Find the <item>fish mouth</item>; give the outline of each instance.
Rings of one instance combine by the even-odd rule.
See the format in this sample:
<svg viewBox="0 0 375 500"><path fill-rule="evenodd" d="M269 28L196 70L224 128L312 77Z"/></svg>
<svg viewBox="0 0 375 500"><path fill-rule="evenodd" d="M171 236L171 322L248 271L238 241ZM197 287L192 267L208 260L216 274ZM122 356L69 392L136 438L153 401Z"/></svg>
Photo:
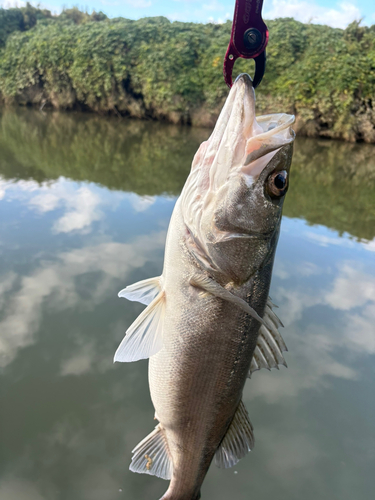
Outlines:
<svg viewBox="0 0 375 500"><path fill-rule="evenodd" d="M256 117L255 108L255 93L250 76L244 73L238 76L230 91L212 134L206 142L202 143L194 158L190 175L184 188L183 199L193 201L203 197L206 201L217 193L231 177L242 175L247 176L250 183L259 175L280 148L294 141L295 135L291 127L295 120L295 116L282 113Z"/></svg>
<svg viewBox="0 0 375 500"><path fill-rule="evenodd" d="M209 140L211 152L216 154L210 167L210 187L217 191L232 175L244 174L253 177L257 177L280 148L294 141L295 135L291 127L295 120L293 115L282 113L267 115L256 117L255 108L256 97L250 76L244 73L238 76L232 87L214 130Z"/></svg>
<svg viewBox="0 0 375 500"><path fill-rule="evenodd" d="M273 230L269 232L259 232L253 231L250 233L227 232L216 238L215 242L220 243L233 240L237 240L241 239L245 240L260 239L268 240L275 230Z"/></svg>
<svg viewBox="0 0 375 500"><path fill-rule="evenodd" d="M201 144L194 158L190 174L186 182L179 202L184 222L207 254L206 237L212 229L211 225L217 205L221 197L225 196L226 190L232 185L236 185L237 179L241 178L250 186L255 182L280 148L294 141L295 135L291 127L295 119L293 115L277 114L256 117L255 108L255 93L250 76L242 73L236 80L232 87L212 133L208 140ZM237 234L241 239L261 238L268 238L269 235Z"/></svg>
<svg viewBox="0 0 375 500"><path fill-rule="evenodd" d="M290 128L295 121L294 115L290 115L283 113L266 115L255 118L257 124L262 130L260 133L253 136L248 139L246 147L247 156L243 166L246 166L260 157L266 154L266 149L274 151L287 144L293 141L295 137L294 131Z"/></svg>

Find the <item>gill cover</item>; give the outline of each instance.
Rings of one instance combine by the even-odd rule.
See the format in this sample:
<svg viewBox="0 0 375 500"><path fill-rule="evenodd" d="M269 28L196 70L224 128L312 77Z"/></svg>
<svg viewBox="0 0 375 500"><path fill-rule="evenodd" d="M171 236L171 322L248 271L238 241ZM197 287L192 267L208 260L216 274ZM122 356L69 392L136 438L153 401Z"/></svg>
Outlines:
<svg viewBox="0 0 375 500"><path fill-rule="evenodd" d="M251 192L244 193L244 188L253 186L261 174L272 161L279 150L294 141L295 136L291 126L294 122L294 115L277 114L255 117L255 94L250 77L246 74L242 74L237 79L230 92L213 132L207 141L201 145L194 158L190 174L183 189L180 202L183 218L189 232L200 251L206 254L210 261L215 261L215 256L210 254L213 245L220 240L236 237L236 228L218 228L218 210L223 210L223 199L225 202L227 211L236 208L241 212L246 212L252 204L251 199ZM240 236L251 234L251 216L247 228L242 228ZM273 162L274 168L278 168L278 161Z"/></svg>

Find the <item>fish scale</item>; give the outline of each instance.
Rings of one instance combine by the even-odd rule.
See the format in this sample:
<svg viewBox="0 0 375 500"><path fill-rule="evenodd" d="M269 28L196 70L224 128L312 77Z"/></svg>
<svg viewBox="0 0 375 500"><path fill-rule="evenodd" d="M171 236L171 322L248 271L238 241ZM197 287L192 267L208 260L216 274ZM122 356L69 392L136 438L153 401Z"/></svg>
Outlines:
<svg viewBox="0 0 375 500"><path fill-rule="evenodd" d="M203 480L214 457L216 465L224 468L233 466L251 450L254 444L253 428L242 400L243 388L250 373L261 368L278 368L279 364L286 364L281 352L287 349L277 329L281 324L272 310L272 303L268 297L281 219L282 206L288 183L294 136L291 126L295 117L281 114L255 118L255 96L249 75L241 75L234 84L211 137L199 149L193 161L192 171L175 206L168 231L162 276L132 285L119 292L122 297L149 305L129 328L115 355L115 361L132 361L149 357L149 380L151 397L159 424L133 451L131 471L152 474L170 480L170 485L162 500L198 500Z"/></svg>
<svg viewBox="0 0 375 500"><path fill-rule="evenodd" d="M150 359L149 372L151 397L159 418L165 428L167 440L175 443L177 449L184 449L184 453L180 458L181 462L175 473L176 483L186 491L198 492L200 476L192 473L189 478L185 472L191 469L191 463L203 464L205 455L211 456L205 465L208 467L233 417L235 411L241 399L242 392L250 366L251 356L256 344L256 332L259 327L255 319L250 319L242 310L233 311L233 305L211 295L189 287L184 276L196 272L195 261L188 252L181 251L179 260L174 257L179 248L185 244L181 235L171 233L171 246L167 247L165 258L165 285L167 291L164 343L164 349ZM241 290L243 297L253 296L255 306L259 284L265 280L258 280L255 275ZM177 221L174 226L177 233L183 233L184 225L178 203L173 216ZM179 430L172 433L173 437L168 438L168 426ZM267 300L269 290L263 286L262 293ZM174 311L183 311L176 318ZM250 322L255 322L256 326L252 328ZM204 429L201 421L207 422ZM174 488L173 495L179 494ZM200 469L205 470L202 464ZM191 426L186 425L187 420Z"/></svg>

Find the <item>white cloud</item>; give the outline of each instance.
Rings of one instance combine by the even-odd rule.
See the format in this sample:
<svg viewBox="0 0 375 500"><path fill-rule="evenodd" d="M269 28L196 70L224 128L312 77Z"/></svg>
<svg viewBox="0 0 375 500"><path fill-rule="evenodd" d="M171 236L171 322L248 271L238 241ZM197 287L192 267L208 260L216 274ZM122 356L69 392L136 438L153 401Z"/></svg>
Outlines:
<svg viewBox="0 0 375 500"><path fill-rule="evenodd" d="M198 0L174 0L177 2L187 4L187 9L168 14L168 18L172 21L176 21L189 22L193 21L214 23L217 24L221 24L226 22L226 20L231 19L233 14L228 12L224 13L227 7L216 0L212 0L206 3L199 5L199 8L193 8L193 4L199 3Z"/></svg>
<svg viewBox="0 0 375 500"><path fill-rule="evenodd" d="M16 199L27 204L32 209L41 214L60 209L64 209L64 214L55 221L51 230L56 234L77 231L83 233L90 232L93 222L103 219L104 214L101 209L109 203L112 209L118 200L127 199L135 212L145 211L156 202L157 196L140 196L134 193L111 192L111 196L102 196L102 190L98 190L94 185L87 185L80 187L62 177L56 181L39 184L33 181L20 181L16 182L6 181L0 178L0 199L5 198L9 200Z"/></svg>
<svg viewBox="0 0 375 500"><path fill-rule="evenodd" d="M279 260L275 262L275 263L273 271L273 276L283 280L288 278L290 275L290 273L286 270L286 266L285 265L282 261Z"/></svg>
<svg viewBox="0 0 375 500"><path fill-rule="evenodd" d="M280 260L276 260L273 271L273 276L283 280L290 278L292 276L304 276L309 277L309 276L321 274L323 272L321 268L312 262L304 261L297 264L291 269L287 269L285 262Z"/></svg>
<svg viewBox="0 0 375 500"><path fill-rule="evenodd" d="M120 3L120 1L113 1L101 0L101 4L105 5L106 6L118 6Z"/></svg>
<svg viewBox="0 0 375 500"><path fill-rule="evenodd" d="M336 332L325 329L317 325L310 325L306 328L299 326L290 327L281 332L291 353L290 358L287 352L284 356L288 364L288 368L281 367L278 373L273 369L270 373L262 369L260 375L257 371L252 377L250 383L245 386L245 396L248 401L262 396L269 404L290 397L295 397L302 391L310 389L319 391L330 386L332 377L348 380L356 380L361 376L356 370L342 361L337 360L335 356L338 347L342 347L341 337L337 337Z"/></svg>
<svg viewBox="0 0 375 500"><path fill-rule="evenodd" d="M338 246L348 248L356 248L359 242L355 241L347 232L339 237L337 233L335 235L331 236L327 234L323 234L320 232L307 231L303 233L305 237L324 247L333 246L331 245ZM360 244L363 249L368 251L375 252L375 238L372 240L361 240ZM332 235L332 230L328 232ZM320 228L323 226L319 226Z"/></svg>
<svg viewBox="0 0 375 500"><path fill-rule="evenodd" d="M45 213L53 210L57 208L60 204L60 197L53 193L44 193L33 197L30 201L30 206L37 209L41 213Z"/></svg>
<svg viewBox="0 0 375 500"><path fill-rule="evenodd" d="M353 308L363 306L370 301L375 301L375 281L373 276L358 268L358 264L346 262L340 265L341 268L339 273L334 282L332 290L325 295L325 302L335 309L344 310L349 310Z"/></svg>
<svg viewBox="0 0 375 500"><path fill-rule="evenodd" d="M344 330L346 344L352 349L357 352L365 352L369 354L375 354L375 302L365 307L361 314L362 315L357 314L349 316L346 327Z"/></svg>
<svg viewBox="0 0 375 500"><path fill-rule="evenodd" d="M150 7L152 4L153 3L149 0L125 0L125 3L129 5L134 8L138 8L142 9Z"/></svg>
<svg viewBox="0 0 375 500"><path fill-rule="evenodd" d="M73 183L62 177L55 181L39 184L34 181L7 181L0 178L0 199L7 201L17 200L19 202L27 204L30 209L42 214L58 209L66 210L64 214L54 222L52 229L54 233L65 233L76 231L88 233L94 221L100 220L104 215L99 208L109 203L112 207L119 198L118 193L112 191L110 200L100 196L93 185L78 187ZM143 205L150 204L151 200L143 201ZM125 196L121 192L120 197Z"/></svg>
<svg viewBox="0 0 375 500"><path fill-rule="evenodd" d="M273 0L271 8L264 11L264 19L273 19L281 17L292 17L304 23L310 22L320 24L324 24L338 28L344 28L353 21L361 19L361 11L356 5L350 2L342 2L338 4L336 8L323 7L313 1L297 0Z"/></svg>
<svg viewBox="0 0 375 500"><path fill-rule="evenodd" d="M216 18L215 18L212 16L209 17L208 20L209 23L218 24L223 24L228 20L232 18L231 14L227 13L222 17Z"/></svg>
<svg viewBox="0 0 375 500"><path fill-rule="evenodd" d="M287 397L295 397L302 391L308 389L318 390L330 386L332 377L355 381L361 377L361 357L375 354L375 277L373 272L359 266L358 262L340 261L337 267L337 271L325 285L320 288L305 286L309 282L299 278L299 287L291 286L290 281L272 291L271 295L280 308L277 312L286 327L281 332L291 353L285 353L285 358L289 366L286 371L282 366L279 373L263 371L261 378L256 372L244 393L248 399L260 397L271 403ZM330 329L319 315L323 305L340 312L335 312L335 323ZM290 268L284 265L282 278L290 280L297 271L291 262ZM316 268L304 265L308 269L307 279L311 270L315 274ZM319 305L314 314L308 310ZM330 276L331 272L324 275Z"/></svg>
<svg viewBox="0 0 375 500"><path fill-rule="evenodd" d="M341 331L342 334L341 341L343 345L355 353L375 354L375 279L373 275L368 273L363 269L359 268L357 263L347 263L341 263L341 269L339 274L335 280L332 288L325 296L326 303L335 309L345 311L342 319L344 324ZM362 308L359 314L351 311L356 308Z"/></svg>
<svg viewBox="0 0 375 500"><path fill-rule="evenodd" d="M1 200L5 197L6 189L7 186L6 185L1 179L0 181L0 200Z"/></svg>
<svg viewBox="0 0 375 500"><path fill-rule="evenodd" d="M47 3L36 1L32 1L28 0L28 1L32 6L37 7L41 9L46 9L50 10L53 14L57 14L61 13L62 9L62 7ZM7 0L3 1L0 1L0 7L4 8L25 7L27 3L26 1L20 0Z"/></svg>
<svg viewBox="0 0 375 500"><path fill-rule="evenodd" d="M26 6L26 1L18 0L8 0L6 1L1 1L0 3L0 7L5 8L24 7ZM31 1L30 3L32 3Z"/></svg>
<svg viewBox="0 0 375 500"><path fill-rule="evenodd" d="M65 233L75 231L83 232L89 230L93 222L101 219L103 214L98 208L102 202L99 196L92 191L89 187L85 186L78 189L72 189L70 184L63 179L59 179L58 181L52 184L43 184L40 188L40 193L30 199L29 206L41 213L45 213L56 209L62 206L66 209L66 213L53 224L53 232L58 233Z"/></svg>
<svg viewBox="0 0 375 500"><path fill-rule="evenodd" d="M82 187L73 195L66 199L66 203L68 210L65 215L55 222L53 229L55 233L66 233L76 230L81 231L89 228L93 222L102 219L103 213L97 209L101 201L100 197L95 194L87 187Z"/></svg>
<svg viewBox="0 0 375 500"><path fill-rule="evenodd" d="M95 347L93 343L87 343L79 346L74 354L69 359L63 360L61 368L61 375L80 375L87 372L91 370L92 365L94 362L96 357L95 352Z"/></svg>
<svg viewBox="0 0 375 500"><path fill-rule="evenodd" d="M225 10L225 6L216 0L211 0L210 2L202 5L202 9L206 11L212 11L216 12Z"/></svg>
<svg viewBox="0 0 375 500"><path fill-rule="evenodd" d="M353 248L356 244L356 242L352 240L347 237L336 237L338 235L330 236L316 232L310 231L306 231L304 234L305 237L313 241L321 246L327 247L332 245L337 246L345 247L349 247Z"/></svg>
<svg viewBox="0 0 375 500"><path fill-rule="evenodd" d="M305 261L300 263L296 266L296 274L298 274L302 276L306 276L306 277L314 275L322 274L322 269L318 266L312 262L309 262Z"/></svg>
<svg viewBox="0 0 375 500"><path fill-rule="evenodd" d="M141 212L145 211L149 208L154 204L156 200L156 196L140 196L134 193L129 193L128 198L129 201L132 207L135 211L136 212Z"/></svg>
<svg viewBox="0 0 375 500"><path fill-rule="evenodd" d="M28 345L34 341L34 334L38 330L42 316L42 310L45 300L49 299L49 307L59 310L65 310L76 305L79 300L84 306L84 301L80 299L76 286L76 278L90 272L101 272L103 275L87 301L87 307L92 307L101 302L108 293L115 296L117 292L114 288L114 281L121 277L126 284L126 275L133 269L142 267L153 255L155 251L164 247L165 241L165 231L139 237L131 243L124 243L108 242L63 253L57 256L54 263L44 262L31 275L23 277L19 289L12 294L11 298L5 301L4 316L0 324L1 337L0 342L0 366L6 366L14 359L19 349ZM86 369L84 357L88 353L82 349L69 363L62 366L65 373L73 373L80 369ZM4 286L3 295L11 285ZM10 276L7 281L11 282L14 278Z"/></svg>
<svg viewBox="0 0 375 500"><path fill-rule="evenodd" d="M6 180L0 176L0 200L4 199L7 194L12 194L22 192L32 192L38 190L40 187L38 183L34 181L29 181L19 180L16 182L12 180Z"/></svg>
<svg viewBox="0 0 375 500"><path fill-rule="evenodd" d="M213 0L206 4L203 4L201 10L197 10L196 13L197 16L202 16L205 21L205 17L206 13L210 12L214 13L208 17L207 21L211 23L217 24L221 24L225 23L228 19L232 19L233 14L231 14L228 12L223 15L218 16L218 14L225 11L225 6L216 0Z"/></svg>
<svg viewBox="0 0 375 500"><path fill-rule="evenodd" d="M301 319L305 310L316 305L320 304L323 300L321 295L315 294L310 290L303 290L289 287L278 287L275 291L275 300L278 305L282 305L282 320L284 325L287 326Z"/></svg>
<svg viewBox="0 0 375 500"><path fill-rule="evenodd" d="M364 239L361 243L365 250L366 250L370 251L375 252L375 237L374 239L369 241L365 240Z"/></svg>
<svg viewBox="0 0 375 500"><path fill-rule="evenodd" d="M72 339L73 347L72 354L61 361L60 376L77 376L88 373L94 370L101 373L114 368L113 357L113 351L107 356L103 356L103 347L98 338L88 339L87 332L83 331L77 331ZM125 322L121 320L107 326L111 334L112 339L120 339L123 337L127 327ZM108 291L113 289L113 279L107 281L105 288ZM93 297L92 300L95 304L101 303L104 297Z"/></svg>

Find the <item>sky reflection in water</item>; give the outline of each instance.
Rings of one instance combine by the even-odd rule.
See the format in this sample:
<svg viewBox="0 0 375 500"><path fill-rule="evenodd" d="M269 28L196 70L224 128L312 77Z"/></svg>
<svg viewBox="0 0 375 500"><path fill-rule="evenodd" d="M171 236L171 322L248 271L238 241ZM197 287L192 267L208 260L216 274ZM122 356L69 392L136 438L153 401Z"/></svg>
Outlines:
<svg viewBox="0 0 375 500"><path fill-rule="evenodd" d="M116 293L127 284L161 273L166 232L174 203L189 170L191 158L207 131L75 115L45 115L9 112L1 117L0 204L0 368L2 377L0 499L5 500L68 500L158 499L166 488L167 482L128 471L132 448L154 427L153 411L149 396L146 361L124 365L112 364L113 354L127 327L142 309L142 305L119 300ZM256 372L246 385L244 397L255 430L256 448L233 469L221 471L212 466L203 488L203 499L313 499L366 500L372 498L374 486L375 432L374 366L375 344L375 197L374 148L302 139L298 140L270 293L286 326L282 333L290 351L286 355L288 369Z"/></svg>

